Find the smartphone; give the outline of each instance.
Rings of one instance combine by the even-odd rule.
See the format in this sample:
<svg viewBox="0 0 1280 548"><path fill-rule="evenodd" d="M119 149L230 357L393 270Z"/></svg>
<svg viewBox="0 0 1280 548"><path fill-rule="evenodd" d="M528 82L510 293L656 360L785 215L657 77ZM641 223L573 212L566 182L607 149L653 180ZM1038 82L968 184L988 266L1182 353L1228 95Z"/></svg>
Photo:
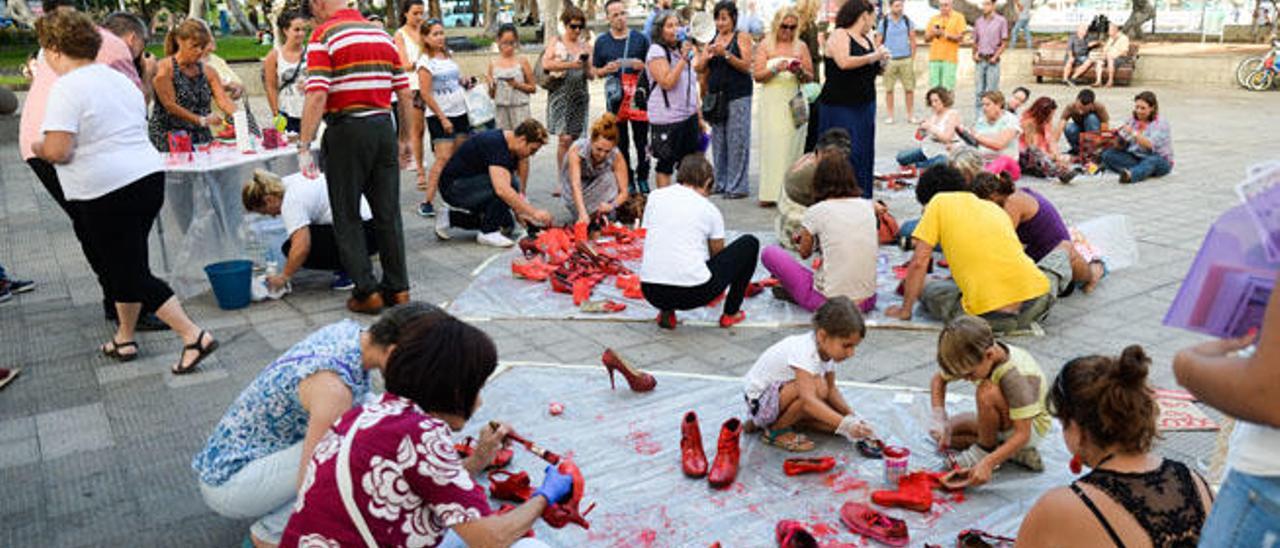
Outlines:
<svg viewBox="0 0 1280 548"><path fill-rule="evenodd" d="M582 62L586 62L589 58L589 54L587 53L582 53L578 59Z"/></svg>

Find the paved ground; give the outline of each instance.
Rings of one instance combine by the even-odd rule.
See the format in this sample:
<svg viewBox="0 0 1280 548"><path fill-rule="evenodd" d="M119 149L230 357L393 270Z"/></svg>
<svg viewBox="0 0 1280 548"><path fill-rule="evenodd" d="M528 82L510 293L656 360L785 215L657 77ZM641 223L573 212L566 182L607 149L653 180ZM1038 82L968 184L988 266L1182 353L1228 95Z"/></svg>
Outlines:
<svg viewBox="0 0 1280 548"><path fill-rule="evenodd" d="M189 462L229 402L269 360L314 328L347 316L341 296L330 293L321 280L283 300L235 312L218 311L208 293L185 302L188 312L221 339L223 346L195 375L178 378L166 373L180 346L171 335L141 334L142 358L131 364L115 364L95 352L112 331L101 319L98 291L64 216L16 156L16 118L0 119L0 261L14 274L40 281L39 289L0 306L0 365L24 367L24 374L0 394L0 546L160 545L235 546L242 540L247 524L215 516L202 505ZM1070 357L1097 352L1115 353L1129 343L1142 343L1154 357L1153 384L1173 387L1168 361L1176 350L1198 338L1159 324L1211 220L1236 201L1232 189L1249 163L1274 155L1274 144L1257 138L1264 128L1280 126L1280 115L1259 94L1186 88L1160 90L1162 114L1172 120L1178 162L1174 175L1133 186L1119 186L1114 176L1068 186L1035 182L1070 219L1081 220L1107 213L1127 214L1140 242L1141 264L1105 280L1092 296L1074 296L1058 304L1045 325L1048 336L1017 340L1033 352L1051 376ZM742 375L761 350L787 333L764 329L683 328L669 333L649 324L568 322L490 322L482 325L497 341L502 359L592 364L605 345L618 348L644 368ZM469 272L491 254L465 238L437 243L426 222L411 213L416 193L403 194L413 297L438 303L451 299L467 285ZM934 369L934 334L875 330L840 374L843 379L924 386ZM768 230L772 214L749 201L718 202L731 229ZM1169 435L1160 446L1165 453L1204 463L1212 450L1213 434ZM554 205L549 195L554 149L536 157L533 196L545 206ZM912 129L900 124L879 126L878 156L889 157L908 141ZM1126 112L1134 89L1100 91L1100 98L1116 112ZM1040 86L1034 92L1051 94L1064 105L1073 94L1068 88ZM919 208L900 200L892 205L901 218L910 218ZM971 89L961 89L957 102L968 116ZM601 109L599 88L591 110Z"/></svg>

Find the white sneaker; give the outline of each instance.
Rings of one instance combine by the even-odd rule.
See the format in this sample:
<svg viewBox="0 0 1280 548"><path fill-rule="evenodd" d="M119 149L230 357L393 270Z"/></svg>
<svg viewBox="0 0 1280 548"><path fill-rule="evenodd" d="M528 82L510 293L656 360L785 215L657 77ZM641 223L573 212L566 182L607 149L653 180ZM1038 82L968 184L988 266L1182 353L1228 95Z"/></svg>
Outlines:
<svg viewBox="0 0 1280 548"><path fill-rule="evenodd" d="M1033 471L1041 472L1045 469L1040 455L1036 447L1024 447L1011 456L1009 460L1026 468Z"/></svg>
<svg viewBox="0 0 1280 548"><path fill-rule="evenodd" d="M955 464L962 468L972 468L989 454L989 452L980 447L976 442L965 450L960 452L955 455Z"/></svg>
<svg viewBox="0 0 1280 548"><path fill-rule="evenodd" d="M434 231L438 239L443 240L449 240L451 237L449 233L450 226L450 210L448 205L442 203L435 213L435 222Z"/></svg>
<svg viewBox="0 0 1280 548"><path fill-rule="evenodd" d="M479 233L476 238L477 243L487 246L503 248L514 246L515 242L498 232Z"/></svg>

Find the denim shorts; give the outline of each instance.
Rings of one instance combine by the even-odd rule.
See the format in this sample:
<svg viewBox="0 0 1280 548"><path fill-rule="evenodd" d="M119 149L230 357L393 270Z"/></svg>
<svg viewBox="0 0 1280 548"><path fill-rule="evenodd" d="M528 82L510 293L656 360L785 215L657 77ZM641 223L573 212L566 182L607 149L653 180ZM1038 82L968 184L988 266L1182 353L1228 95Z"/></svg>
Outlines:
<svg viewBox="0 0 1280 548"><path fill-rule="evenodd" d="M1201 531L1199 547L1206 548L1249 546L1271 546L1280 545L1280 476L1274 477L1254 476L1232 470L1228 475L1218 493L1210 514Z"/></svg>

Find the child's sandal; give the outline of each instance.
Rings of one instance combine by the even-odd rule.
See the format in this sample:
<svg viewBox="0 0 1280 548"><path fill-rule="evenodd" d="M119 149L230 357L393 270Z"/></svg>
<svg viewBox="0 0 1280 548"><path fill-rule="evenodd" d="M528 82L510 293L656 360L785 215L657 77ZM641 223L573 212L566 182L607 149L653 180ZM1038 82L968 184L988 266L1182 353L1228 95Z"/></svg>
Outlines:
<svg viewBox="0 0 1280 548"><path fill-rule="evenodd" d="M761 440L765 443L785 450L791 452L806 452L811 451L815 448L815 444L802 434L797 432L791 428L782 428L780 429L769 429L764 431L761 436Z"/></svg>

